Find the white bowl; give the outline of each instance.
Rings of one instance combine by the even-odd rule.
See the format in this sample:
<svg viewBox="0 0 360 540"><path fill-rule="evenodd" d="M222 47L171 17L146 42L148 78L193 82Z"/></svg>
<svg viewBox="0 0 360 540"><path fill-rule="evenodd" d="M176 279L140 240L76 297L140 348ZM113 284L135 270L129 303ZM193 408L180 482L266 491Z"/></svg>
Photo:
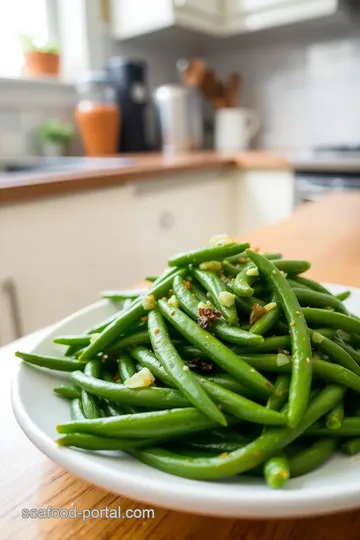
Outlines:
<svg viewBox="0 0 360 540"><path fill-rule="evenodd" d="M93 453L60 447L53 442L56 437L56 425L69 420L69 410L68 401L53 394L52 389L67 380L67 375L46 371L21 363L14 379L12 389L12 401L15 415L25 434L47 456L80 477L112 492L155 505L177 510L195 513L237 518L258 518L308 516L360 507L360 457L349 457L339 454L313 473L289 481L283 490L272 490L260 479L239 477L213 482L197 481L180 478L154 469L121 452ZM77 334L115 312L115 308L108 302L102 301L76 313L51 329L47 335L31 352L43 354L59 354L59 346L52 344L52 338L61 334ZM360 316L360 289L352 289L352 295L346 303L351 311ZM350 287L331 285L332 292L339 292Z"/></svg>

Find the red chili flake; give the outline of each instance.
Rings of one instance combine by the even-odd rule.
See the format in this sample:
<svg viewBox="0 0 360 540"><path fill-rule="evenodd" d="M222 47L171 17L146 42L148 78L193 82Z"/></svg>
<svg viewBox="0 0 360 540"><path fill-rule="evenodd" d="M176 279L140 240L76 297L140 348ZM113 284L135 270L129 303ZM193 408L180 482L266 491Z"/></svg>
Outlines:
<svg viewBox="0 0 360 540"><path fill-rule="evenodd" d="M221 313L213 308L199 308L199 314L198 323L201 328L206 329L211 325L211 322L221 317Z"/></svg>
<svg viewBox="0 0 360 540"><path fill-rule="evenodd" d="M221 458L224 458L228 456L229 454L228 452L224 452L218 455L220 456L217 457Z"/></svg>
<svg viewBox="0 0 360 540"><path fill-rule="evenodd" d="M184 284L187 289L190 290L192 286L190 282L191 281L184 281Z"/></svg>
<svg viewBox="0 0 360 540"><path fill-rule="evenodd" d="M259 304L255 303L252 307L252 310L250 315L249 324L252 326L259 318L263 316L266 312L265 308Z"/></svg>
<svg viewBox="0 0 360 540"><path fill-rule="evenodd" d="M213 371L214 367L213 363L210 362L199 358L193 358L185 361L187 366L193 371L200 373L209 373Z"/></svg>
<svg viewBox="0 0 360 540"><path fill-rule="evenodd" d="M255 457L260 457L261 453L259 451L255 451L251 454Z"/></svg>
<svg viewBox="0 0 360 540"><path fill-rule="evenodd" d="M143 323L147 322L148 318L148 317L149 316L145 315L141 317L141 322L143 322Z"/></svg>
<svg viewBox="0 0 360 540"><path fill-rule="evenodd" d="M268 380L265 384L266 387L268 388L272 388L272 385Z"/></svg>

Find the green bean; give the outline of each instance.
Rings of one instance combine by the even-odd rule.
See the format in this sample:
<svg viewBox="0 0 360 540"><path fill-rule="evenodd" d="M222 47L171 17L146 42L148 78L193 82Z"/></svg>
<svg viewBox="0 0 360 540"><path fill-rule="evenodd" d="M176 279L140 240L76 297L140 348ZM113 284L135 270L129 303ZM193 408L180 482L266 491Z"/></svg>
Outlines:
<svg viewBox="0 0 360 540"><path fill-rule="evenodd" d="M294 281L291 277L287 277L287 281L289 285L290 285L292 289L298 289L300 288L306 290L314 290L312 289L311 289L305 285L296 281Z"/></svg>
<svg viewBox="0 0 360 540"><path fill-rule="evenodd" d="M205 391L199 382L193 375L180 357L171 341L163 318L160 312L156 309L149 312L148 321L148 329L153 349L157 357L166 371L172 378L174 383L193 405L211 419L223 425L227 425L226 420L224 416Z"/></svg>
<svg viewBox="0 0 360 540"><path fill-rule="evenodd" d="M360 367L357 363L343 347L315 331L311 331L312 341L313 345L322 352L329 356L331 360L340 365L348 369L360 377Z"/></svg>
<svg viewBox="0 0 360 540"><path fill-rule="evenodd" d="M212 260L220 261L233 255L239 254L249 247L248 243L241 244L235 243L228 244L214 247L206 247L200 250L197 250L181 253L174 256L169 259L168 263L170 267L194 264L199 264L203 262L214 261Z"/></svg>
<svg viewBox="0 0 360 540"><path fill-rule="evenodd" d="M360 377L356 375L347 369L337 364L314 358L313 361L313 373L329 381L340 384L352 389L356 392L360 393ZM288 373L292 371L292 359L290 356L280 355L264 355L254 355L248 356L242 355L242 359L257 370L279 373Z"/></svg>
<svg viewBox="0 0 360 540"><path fill-rule="evenodd" d="M122 352L119 358L118 369L120 380L123 383L131 377L137 372L133 361L127 353ZM122 406L127 414L135 414L141 412L141 408L130 404L125 404L127 405Z"/></svg>
<svg viewBox="0 0 360 540"><path fill-rule="evenodd" d="M240 265L236 265L232 264L228 259L225 259L222 264L223 266L223 271L226 276L232 277L236 277L241 270L241 269ZM241 266L245 266L243 265L241 265Z"/></svg>
<svg viewBox="0 0 360 540"><path fill-rule="evenodd" d="M213 272L200 270L195 267L192 272L196 278L210 294L212 300L218 310L223 316L226 322L235 327L238 323L238 317L235 304L229 307L222 304L221 299L221 294L229 292L227 287L223 281Z"/></svg>
<svg viewBox="0 0 360 540"><path fill-rule="evenodd" d="M279 375L274 385L274 390L272 394L269 398L267 402L266 407L272 410L276 411L280 411L286 403L288 399L290 384L291 379L289 375Z"/></svg>
<svg viewBox="0 0 360 540"><path fill-rule="evenodd" d="M69 433L86 433L105 436L123 438L137 438L142 439L150 437L169 439L212 429L218 425L218 423L210 419L195 408L184 408L182 409L175 409L152 412L146 412L137 414L91 420L69 422L57 426L57 431L62 434Z"/></svg>
<svg viewBox="0 0 360 540"><path fill-rule="evenodd" d="M300 436L307 429L332 408L343 398L344 390L340 385L329 385L313 400L295 428L270 428L262 435L244 447L225 455L218 457L210 458L190 459L157 447L131 453L145 463L175 475L196 479L215 479L235 475L249 470L264 462Z"/></svg>
<svg viewBox="0 0 360 540"><path fill-rule="evenodd" d="M251 344L255 345L263 342L263 338L239 328L232 327L222 320L217 320L212 322L211 329L215 335L224 340L233 343L246 345L247 344ZM198 302L197 297L192 296L192 293L185 286L181 277L178 276L174 278L173 287L174 292L181 306L186 313L195 320L198 321L199 313Z"/></svg>
<svg viewBox="0 0 360 540"><path fill-rule="evenodd" d="M81 421L85 419L86 419L83 412L81 401L81 399L77 398L75 398L71 400L70 405L70 416L71 420L76 421Z"/></svg>
<svg viewBox="0 0 360 540"><path fill-rule="evenodd" d="M59 387L57 387L53 389L54 393L63 397L70 399L79 398L81 397L81 393L77 387L70 385L62 385Z"/></svg>
<svg viewBox="0 0 360 540"><path fill-rule="evenodd" d="M69 335L71 336L59 336L53 339L53 342L57 344L73 346L81 346L81 347L85 346L89 344L91 340L91 336L89 335L83 335L73 336Z"/></svg>
<svg viewBox="0 0 360 540"><path fill-rule="evenodd" d="M256 266L249 264L238 273L233 284L234 291L238 296L243 297L249 297L254 294L254 290L252 286L259 276ZM248 275L249 270L257 274L255 275Z"/></svg>
<svg viewBox="0 0 360 540"><path fill-rule="evenodd" d="M128 299L135 299L144 294L144 289L140 289L138 290L134 290L114 291L116 290L103 291L101 294L102 298L117 302L118 301L122 301Z"/></svg>
<svg viewBox="0 0 360 540"><path fill-rule="evenodd" d="M30 364L49 369L68 372L78 370L84 370L86 363L69 357L60 357L48 356L33 354L22 352L16 351L15 356L19 358Z"/></svg>
<svg viewBox="0 0 360 540"><path fill-rule="evenodd" d="M126 380L132 377L136 373L136 369L133 360L124 352L122 352L119 358L118 368L120 379L123 384Z"/></svg>
<svg viewBox="0 0 360 540"><path fill-rule="evenodd" d="M334 453L338 444L337 439L325 438L314 442L310 447L299 451L299 452L292 456L288 459L290 474L292 478L304 475L316 469L326 462Z"/></svg>
<svg viewBox="0 0 360 540"><path fill-rule="evenodd" d="M180 355L187 359L197 358L207 360L209 360L208 356L201 351L196 347L192 345L184 345L184 342L176 341L174 341L174 345L175 345Z"/></svg>
<svg viewBox="0 0 360 540"><path fill-rule="evenodd" d="M274 327L278 321L282 312L280 304L276 302L276 296L274 295L270 302L275 302L276 306L272 309L263 314L251 327L250 332L259 335L263 335L270 331Z"/></svg>
<svg viewBox="0 0 360 540"><path fill-rule="evenodd" d="M102 402L102 408L104 411L107 417L115 416L119 416L123 415L127 413L123 407L121 407L117 404L108 402L104 399Z"/></svg>
<svg viewBox="0 0 360 540"><path fill-rule="evenodd" d="M336 329L340 329L352 333L360 333L360 321L350 316L335 312L324 309L312 308L303 308L302 311L305 317L306 321L310 324L316 324L328 326Z"/></svg>
<svg viewBox="0 0 360 540"><path fill-rule="evenodd" d="M326 419L326 425L329 429L336 430L340 428L344 419L344 405L343 401L341 401L327 414Z"/></svg>
<svg viewBox="0 0 360 540"><path fill-rule="evenodd" d="M250 353L264 353L276 352L280 349L289 351L291 348L291 340L289 335L282 336L275 336L269 337L264 339L263 343L255 346L243 347L234 347L234 352L240 356L243 354L247 355Z"/></svg>
<svg viewBox="0 0 360 540"><path fill-rule="evenodd" d="M343 302L348 299L351 295L352 294L351 291L347 290L348 291L345 291L336 295L336 298L341 301Z"/></svg>
<svg viewBox="0 0 360 540"><path fill-rule="evenodd" d="M248 443L251 439L244 437L242 445L239 441L209 442L194 442L190 441L185 443L183 446L185 450L190 449L200 450L205 453L209 453L217 455L226 452L231 452L236 450Z"/></svg>
<svg viewBox="0 0 360 540"><path fill-rule="evenodd" d="M230 391L253 400L260 401L264 401L264 396L261 395L255 390L246 386L235 379L231 375L225 374L206 375L194 374L200 380L210 381L215 383Z"/></svg>
<svg viewBox="0 0 360 540"><path fill-rule="evenodd" d="M251 250L246 250L249 256L257 266L260 272L268 281L278 298L290 327L290 334L293 354L295 359L292 366L292 373L289 397L289 409L288 416L290 426L296 426L306 409L309 398L311 387L311 363L312 353L310 339L307 326L296 296L288 283L281 273L271 262Z"/></svg>
<svg viewBox="0 0 360 540"><path fill-rule="evenodd" d="M327 427L319 427L315 426L312 428L306 431L306 435L317 436L333 436L337 437L352 436L360 436L360 417L345 417L340 427L335 430Z"/></svg>
<svg viewBox="0 0 360 540"><path fill-rule="evenodd" d="M324 287L320 284L308 278L306 278L298 276L292 276L292 280L296 282L301 285L303 285L315 291L322 293L327 294L331 296L331 293Z"/></svg>
<svg viewBox="0 0 360 540"><path fill-rule="evenodd" d="M211 359L223 369L232 375L241 382L258 391L260 395L269 396L272 390L272 385L260 374L251 370L251 368L239 357L208 332L200 327L185 314L177 308L168 306L167 302L160 300L158 303L160 310L169 322L191 343L196 346L206 354Z"/></svg>
<svg viewBox="0 0 360 540"><path fill-rule="evenodd" d="M116 319L108 326L105 329L98 338L85 349L80 357L80 359L90 358L102 351L107 347L113 344L122 332L125 329L144 315L145 310L142 304L142 299L140 298L134 301L131 305L125 312L121 312L117 319ZM176 273L170 272L161 280L157 284L155 281L147 294L152 295L157 299L167 293L171 286L175 274L183 275L186 271L186 269L181 269L174 272Z"/></svg>
<svg viewBox="0 0 360 540"><path fill-rule="evenodd" d="M110 352L116 351L137 345L148 344L150 343L150 337L147 330L143 330L136 332L125 337L123 337L117 341L106 350Z"/></svg>
<svg viewBox="0 0 360 540"><path fill-rule="evenodd" d="M344 341L338 334L335 339L336 343L344 349L353 359L357 364L360 364L360 352L358 351L350 345L344 342Z"/></svg>
<svg viewBox="0 0 360 540"><path fill-rule="evenodd" d="M300 274L305 272L310 269L311 265L310 262L302 260L288 260L282 259L280 260L272 260L273 264L281 271L285 272L285 273L294 275L295 274ZM267 259L269 257L264 257Z"/></svg>
<svg viewBox="0 0 360 540"><path fill-rule="evenodd" d="M161 381L167 385L171 387L175 386L173 379L165 370L159 361L156 356L143 346L138 346L130 350L131 356L136 360L144 367L148 368L155 378Z"/></svg>
<svg viewBox="0 0 360 540"><path fill-rule="evenodd" d="M340 300L335 297L328 294L320 293L315 291L302 289L298 289L294 288L293 290L301 306L307 307L326 308L330 307L343 314L348 314L347 310Z"/></svg>
<svg viewBox="0 0 360 540"><path fill-rule="evenodd" d="M119 311L103 320L99 323L88 328L84 333L87 334L101 333L102 332L112 323L119 317L120 313L122 313L126 311L127 310L123 309Z"/></svg>
<svg viewBox="0 0 360 540"><path fill-rule="evenodd" d="M348 455L352 456L360 452L360 437L354 437L345 441L343 445L342 446L343 451ZM329 440L334 440L332 439L326 439Z"/></svg>
<svg viewBox="0 0 360 540"><path fill-rule="evenodd" d="M285 455L281 453L281 454L275 456L266 461L264 465L264 477L269 487L277 489L281 488L288 480L290 476L289 465L288 460Z"/></svg>
<svg viewBox="0 0 360 540"><path fill-rule="evenodd" d="M284 415L278 412L268 409L263 406L224 388L208 379L202 378L201 383L206 391L216 402L220 404L223 409L236 417L253 423L267 425L285 425L287 420Z"/></svg>
<svg viewBox="0 0 360 540"><path fill-rule="evenodd" d="M93 394L111 401L115 401L121 404L137 405L141 406L168 409L176 407L188 407L191 403L177 390L157 387L149 388L143 388L133 389L121 384L113 383L104 381L87 376L77 371L71 374L71 378L75 384Z"/></svg>
<svg viewBox="0 0 360 540"><path fill-rule="evenodd" d="M153 282L157 280L158 278L159 280L159 276L145 276L144 279L146 281Z"/></svg>
<svg viewBox="0 0 360 540"><path fill-rule="evenodd" d="M101 417L101 413L98 401L96 397L86 391L87 390L81 389L81 397L82 409L84 413L85 418L92 419ZM85 365L84 375L98 379L99 379L100 375L100 360L91 360Z"/></svg>
<svg viewBox="0 0 360 540"><path fill-rule="evenodd" d="M55 441L58 445L68 447L70 446L83 449L96 451L97 450L116 450L125 451L132 449L149 446L158 440L154 438L144 439L122 439L105 437L101 437L84 433L72 433L60 438Z"/></svg>

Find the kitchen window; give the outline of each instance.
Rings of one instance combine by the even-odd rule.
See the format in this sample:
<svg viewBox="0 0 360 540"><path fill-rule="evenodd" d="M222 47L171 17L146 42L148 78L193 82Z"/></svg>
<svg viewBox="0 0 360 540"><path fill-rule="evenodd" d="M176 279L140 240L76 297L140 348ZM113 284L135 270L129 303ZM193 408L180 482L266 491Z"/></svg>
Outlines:
<svg viewBox="0 0 360 540"><path fill-rule="evenodd" d="M34 39L35 44L40 46L50 42L56 41L56 12L54 0L0 0L0 70L0 77L18 77L22 75L24 61L21 40L21 36L27 35Z"/></svg>

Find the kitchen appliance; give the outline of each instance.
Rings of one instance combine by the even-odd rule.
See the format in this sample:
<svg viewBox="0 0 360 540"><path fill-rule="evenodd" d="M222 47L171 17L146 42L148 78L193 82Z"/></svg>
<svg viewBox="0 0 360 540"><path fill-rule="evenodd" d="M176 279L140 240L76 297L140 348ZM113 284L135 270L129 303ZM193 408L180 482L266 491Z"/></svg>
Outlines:
<svg viewBox="0 0 360 540"><path fill-rule="evenodd" d="M259 119L257 114L252 110L241 108L220 108L215 111L215 147L217 151L224 152L234 152L247 149L251 138L255 135L259 128Z"/></svg>
<svg viewBox="0 0 360 540"><path fill-rule="evenodd" d="M360 191L360 145L340 145L336 146L325 146L317 148L309 153L296 155L291 159L295 172L295 205L302 204L300 203L320 200L324 195L331 192L348 191Z"/></svg>
<svg viewBox="0 0 360 540"><path fill-rule="evenodd" d="M118 148L119 152L143 152L149 150L146 140L146 109L148 102L148 98L146 84L146 66L144 62L137 60L131 60L120 57L113 57L108 60L107 66L108 74L116 93L116 101L120 109L122 121L122 126L120 135Z"/></svg>
<svg viewBox="0 0 360 540"><path fill-rule="evenodd" d="M163 152L172 154L200 148L203 141L202 106L200 94L195 88L172 84L159 87L154 93L154 99L161 135Z"/></svg>

